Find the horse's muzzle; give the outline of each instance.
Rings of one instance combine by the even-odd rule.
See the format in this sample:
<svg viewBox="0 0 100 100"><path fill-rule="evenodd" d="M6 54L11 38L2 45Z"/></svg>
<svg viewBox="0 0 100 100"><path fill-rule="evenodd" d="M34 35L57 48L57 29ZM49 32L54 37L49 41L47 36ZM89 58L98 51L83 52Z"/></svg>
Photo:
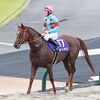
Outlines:
<svg viewBox="0 0 100 100"><path fill-rule="evenodd" d="M19 44L15 42L13 46L14 47L17 49L21 48L20 47L20 45Z"/></svg>

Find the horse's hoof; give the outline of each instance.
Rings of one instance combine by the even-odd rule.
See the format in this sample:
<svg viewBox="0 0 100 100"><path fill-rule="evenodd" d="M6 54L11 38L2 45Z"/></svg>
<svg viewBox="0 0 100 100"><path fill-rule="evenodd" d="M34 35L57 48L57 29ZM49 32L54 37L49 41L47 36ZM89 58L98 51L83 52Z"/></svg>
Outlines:
<svg viewBox="0 0 100 100"><path fill-rule="evenodd" d="M54 92L54 95L56 95L56 92Z"/></svg>
<svg viewBox="0 0 100 100"><path fill-rule="evenodd" d="M64 88L65 92L65 93L69 92L69 87L67 86Z"/></svg>
<svg viewBox="0 0 100 100"><path fill-rule="evenodd" d="M72 89L72 88L68 86L65 87L65 91L66 93L73 90Z"/></svg>
<svg viewBox="0 0 100 100"><path fill-rule="evenodd" d="M54 90L54 95L56 95L56 90Z"/></svg>
<svg viewBox="0 0 100 100"><path fill-rule="evenodd" d="M27 94L30 94L30 91L27 91Z"/></svg>

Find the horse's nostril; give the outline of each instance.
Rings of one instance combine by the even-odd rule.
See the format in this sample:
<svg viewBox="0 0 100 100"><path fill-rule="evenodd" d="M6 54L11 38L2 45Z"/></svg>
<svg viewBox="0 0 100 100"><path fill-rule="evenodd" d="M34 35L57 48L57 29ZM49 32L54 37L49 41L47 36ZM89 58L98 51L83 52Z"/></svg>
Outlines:
<svg viewBox="0 0 100 100"><path fill-rule="evenodd" d="M12 45L17 49L19 49L21 47L17 44Z"/></svg>

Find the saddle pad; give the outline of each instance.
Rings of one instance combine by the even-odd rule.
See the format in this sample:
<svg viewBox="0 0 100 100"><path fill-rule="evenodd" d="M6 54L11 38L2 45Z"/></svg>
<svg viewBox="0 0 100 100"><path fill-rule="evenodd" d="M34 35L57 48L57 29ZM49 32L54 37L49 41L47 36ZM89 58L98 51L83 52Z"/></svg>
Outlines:
<svg viewBox="0 0 100 100"><path fill-rule="evenodd" d="M56 39L58 40L54 40L58 43L59 47L59 51L61 52L62 51L69 51L69 46L67 42L65 42L61 39ZM55 51L55 49L54 45L49 42L48 43L49 47L54 51Z"/></svg>

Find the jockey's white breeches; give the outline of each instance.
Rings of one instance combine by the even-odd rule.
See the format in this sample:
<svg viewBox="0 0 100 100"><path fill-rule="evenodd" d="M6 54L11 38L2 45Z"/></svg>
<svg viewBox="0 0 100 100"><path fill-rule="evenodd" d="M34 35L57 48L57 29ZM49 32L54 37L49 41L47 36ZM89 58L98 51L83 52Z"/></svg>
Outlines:
<svg viewBox="0 0 100 100"><path fill-rule="evenodd" d="M58 33L47 33L44 35L44 39L47 41L50 39L48 38L53 38L51 39L56 40L58 37Z"/></svg>

